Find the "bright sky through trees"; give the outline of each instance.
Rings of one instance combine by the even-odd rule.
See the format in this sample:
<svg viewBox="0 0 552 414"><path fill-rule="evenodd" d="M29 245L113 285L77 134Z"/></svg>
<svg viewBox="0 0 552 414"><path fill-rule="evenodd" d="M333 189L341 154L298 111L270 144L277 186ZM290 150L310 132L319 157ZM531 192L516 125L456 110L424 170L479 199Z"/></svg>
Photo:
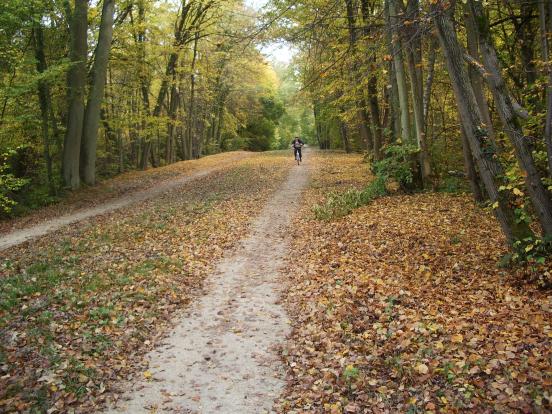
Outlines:
<svg viewBox="0 0 552 414"><path fill-rule="evenodd" d="M275 41L267 43L260 48L261 52L271 60L284 63L289 64L295 52L293 48L288 44L284 42L278 41ZM270 2L267 0L245 0L245 4L250 7L256 10L260 10Z"/></svg>

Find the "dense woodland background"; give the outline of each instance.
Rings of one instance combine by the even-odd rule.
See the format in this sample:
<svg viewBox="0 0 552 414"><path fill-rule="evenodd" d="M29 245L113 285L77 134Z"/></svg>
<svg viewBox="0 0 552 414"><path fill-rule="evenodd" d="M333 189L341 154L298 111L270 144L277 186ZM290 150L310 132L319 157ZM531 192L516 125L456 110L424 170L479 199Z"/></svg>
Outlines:
<svg viewBox="0 0 552 414"><path fill-rule="evenodd" d="M97 179L132 169L145 169L231 149L267 150L286 147L292 135L299 135L324 149L341 148L347 151L365 151L375 173L394 180L406 191L421 189L458 191L469 188L476 200L492 208L508 241L524 254L544 249L552 232L552 205L550 191L552 168L552 72L549 60L552 2L543 1L331 0L275 0L267 3L260 15L239 1L201 0L164 1L11 0L0 5L0 150L3 154L1 201L7 215L17 202L16 212L56 200L62 191L96 183ZM290 66L270 65L259 51L259 44L276 39L292 43L298 52Z"/></svg>
<svg viewBox="0 0 552 414"><path fill-rule="evenodd" d="M289 67L269 64L256 48L264 31L256 26L255 11L244 6L242 1L78 1L74 2L50 0L10 1L0 4L0 152L2 156L0 201L7 214L14 207L12 201L18 202L15 213L53 201L66 189L76 189L83 183L93 186L98 179L132 169L146 169L228 150L245 149L256 151L279 148L295 134L305 136L312 132L312 113L307 106L290 102L298 86Z"/></svg>

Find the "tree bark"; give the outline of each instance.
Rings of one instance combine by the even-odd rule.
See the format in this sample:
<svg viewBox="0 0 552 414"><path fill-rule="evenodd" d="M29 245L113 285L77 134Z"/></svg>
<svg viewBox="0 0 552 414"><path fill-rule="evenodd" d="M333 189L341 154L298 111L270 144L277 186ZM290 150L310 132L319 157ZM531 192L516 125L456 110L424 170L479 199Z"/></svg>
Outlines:
<svg viewBox="0 0 552 414"><path fill-rule="evenodd" d="M173 163L175 159L175 154L176 132L177 131L176 124L176 117L178 109L180 105L180 95L177 88L176 83L176 77L173 77L173 84L171 88L170 100L169 109L169 121L167 138L165 158L167 164Z"/></svg>
<svg viewBox="0 0 552 414"><path fill-rule="evenodd" d="M460 121L461 132L462 134L462 145L464 162L464 166L467 178L468 178L474 199L476 202L480 202L484 201L484 196L479 184L478 176L470 149L469 143L464 127Z"/></svg>
<svg viewBox="0 0 552 414"><path fill-rule="evenodd" d="M80 162L81 177L86 184L90 185L94 185L96 180L96 157L97 139L99 126L101 105L107 77L107 70L112 40L115 4L115 0L103 0L102 14L101 18L98 41L93 68L89 94L84 117L84 127L81 145Z"/></svg>
<svg viewBox="0 0 552 414"><path fill-rule="evenodd" d="M353 62L352 67L352 74L351 79L353 90L357 85L362 84L362 76L359 70L359 66L356 54L357 50L358 33L356 28L357 12L358 5L356 1L350 0L345 0L347 15L349 38L349 47ZM374 138L370 126L370 118L366 111L365 99L364 96L358 97L356 97L357 116L361 138L368 152L373 151L374 149ZM372 123L375 121L372 118ZM373 155L377 158L376 154Z"/></svg>
<svg viewBox="0 0 552 414"><path fill-rule="evenodd" d="M188 112L187 138L188 158L186 159L190 159L194 158L194 144L195 110L196 75L195 71L196 67L197 55L198 49L197 49L199 38L199 32L196 32L195 38L194 38L193 55L191 64L190 68L191 72L190 77L190 96Z"/></svg>
<svg viewBox="0 0 552 414"><path fill-rule="evenodd" d="M358 108L357 112L357 116L359 121L359 126L361 138L366 146L368 152L372 151L374 147L374 137L371 130L370 125L370 118L363 104L365 99L361 99L358 105L362 105L362 107Z"/></svg>
<svg viewBox="0 0 552 414"><path fill-rule="evenodd" d="M432 18L437 29L440 43L444 53L449 75L453 88L460 116L470 147L473 156L476 162L487 193L493 206L495 215L499 222L508 242L512 244L516 241L533 235L526 222L517 222L514 213L510 205L510 194L505 191L499 192L499 181L502 174L502 168L496 155L493 151L488 134L483 126L482 118L476 100L463 60L463 52L452 23L446 11L445 2L441 0L431 5Z"/></svg>
<svg viewBox="0 0 552 414"><path fill-rule="evenodd" d="M386 0L388 7L390 18L390 27L389 29L392 34L392 55L394 68L397 81L399 104L400 109L401 133L402 142L407 143L411 141L410 128L410 121L408 97L406 78L404 67L401 42L400 43L399 27L400 23L397 14L396 0Z"/></svg>
<svg viewBox="0 0 552 414"><path fill-rule="evenodd" d="M488 104L485 94L485 90L480 73L475 68L473 65L469 65L468 69L468 73L476 98L484 122L490 138L494 144L496 143L496 139ZM479 46L478 31L472 19L468 16L466 16L465 21L467 37L467 49L469 54L476 59L480 57ZM465 13L469 13L468 9Z"/></svg>
<svg viewBox="0 0 552 414"><path fill-rule="evenodd" d="M519 32L520 48L520 54L522 58L523 67L525 71L526 83L529 86L535 83L537 76L537 72L535 64L534 47L534 43L535 33L533 32L532 17L535 10L536 3L537 3L543 0L536 1L526 1L520 2L521 16L521 24Z"/></svg>
<svg viewBox="0 0 552 414"><path fill-rule="evenodd" d="M315 100L313 103L313 113L315 125L315 131L318 144L320 149L322 150L326 149L323 141L322 134L322 127L320 118L319 103Z"/></svg>
<svg viewBox="0 0 552 414"><path fill-rule="evenodd" d="M367 0L361 0L361 11L363 22L363 32L365 39L365 45L367 49L366 59L367 69L368 67L366 76L369 77L367 90L368 94L368 99L372 124L374 129L373 140L373 152L375 160L382 160L382 155L381 150L383 139L383 132L380 109L378 100L377 79L374 73L374 70L376 58L375 53L370 56L370 51L369 38L371 33L369 4Z"/></svg>
<svg viewBox="0 0 552 414"><path fill-rule="evenodd" d="M383 138L383 133L381 125L380 114L377 91L377 79L372 73L368 82L368 92L369 98L370 110L372 121L372 125L374 126L373 143L373 151L375 161L382 159L382 154L381 150Z"/></svg>
<svg viewBox="0 0 552 414"><path fill-rule="evenodd" d="M534 161L531 150L517 118L507 87L502 77L497 55L488 28L488 24L480 4L470 0L471 16L478 23L476 27L479 31L479 45L484 64L488 72L487 80L494 98L498 112L506 133L514 148L519 165L525 172L525 184L545 236L552 236L552 201L543 183Z"/></svg>
<svg viewBox="0 0 552 414"><path fill-rule="evenodd" d="M87 22L88 0L75 0L75 5L70 20L70 41L69 54L71 65L67 75L68 101L67 127L64 141L62 170L64 182L67 187L74 190L80 187L79 167L80 153L80 146L83 128L84 108L84 102L86 82L87 42Z"/></svg>
<svg viewBox="0 0 552 414"><path fill-rule="evenodd" d="M389 128L391 129L391 141L395 141L401 133L401 128L400 109L398 87L396 73L394 69L394 60L392 57L394 54L394 50L388 4L389 0L385 0L384 7L385 23L389 30L385 30L387 52L388 51L390 58L387 63L388 67L390 85L388 86L390 94L390 98L389 103L391 115Z"/></svg>
<svg viewBox="0 0 552 414"><path fill-rule="evenodd" d="M552 66L549 61L549 47L547 33L552 33L552 0L539 1L539 9L541 40L542 58L545 63L547 77L546 98L546 114L544 130L544 139L547 150L548 176L552 178ZM548 26L547 24L546 15L547 9L544 5L548 4Z"/></svg>
<svg viewBox="0 0 552 414"><path fill-rule="evenodd" d="M406 17L409 22L408 29L405 33L406 38L404 43L409 45L406 49L407 65L410 81L413 111L415 124L416 141L420 151L419 158L423 185L427 187L431 174L431 169L427 145L425 136L424 121L423 91L421 49L419 29L419 4L417 0L408 0Z"/></svg>
<svg viewBox="0 0 552 414"><path fill-rule="evenodd" d="M52 159L50 151L50 143L49 120L51 109L51 98L49 84L44 80L38 81L38 94L41 113L41 126L44 150L44 158L46 165L48 185L51 196L57 193L53 179L53 172ZM42 73L47 70L47 64L44 49L44 35L42 26L38 22L33 29L33 37L37 72Z"/></svg>
<svg viewBox="0 0 552 414"><path fill-rule="evenodd" d="M346 153L350 153L351 149L348 134L348 129L346 124L344 120L339 119L340 133L344 148L344 149Z"/></svg>
<svg viewBox="0 0 552 414"><path fill-rule="evenodd" d="M428 60L428 65L427 76L424 90L423 99L423 109L424 129L427 133L427 128L429 115L429 111L431 106L431 96L434 78L435 68L436 54L436 50L438 46L436 44L436 39L432 36L429 53Z"/></svg>

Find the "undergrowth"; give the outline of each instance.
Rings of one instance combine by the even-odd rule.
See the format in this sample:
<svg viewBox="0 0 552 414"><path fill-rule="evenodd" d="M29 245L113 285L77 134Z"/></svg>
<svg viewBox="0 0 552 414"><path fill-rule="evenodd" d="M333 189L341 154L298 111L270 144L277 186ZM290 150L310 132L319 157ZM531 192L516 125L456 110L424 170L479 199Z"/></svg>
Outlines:
<svg viewBox="0 0 552 414"><path fill-rule="evenodd" d="M414 159L419 150L415 147L410 145L390 145L385 150L385 158L374 163L372 169L376 176L375 180L370 183L362 190L352 189L339 193L330 193L324 204L313 206L313 211L316 218L320 220L329 220L347 215L356 208L366 205L374 200L387 194L386 183L390 180L397 183L402 190L406 191L410 191L414 181L414 172L416 165Z"/></svg>
<svg viewBox="0 0 552 414"><path fill-rule="evenodd" d="M329 220L347 215L352 211L357 208L367 204L374 200L387 194L385 183L386 178L379 176L362 190L350 189L342 193L338 193L334 192L329 195L324 204L320 205L314 205L313 210L315 217L319 220Z"/></svg>

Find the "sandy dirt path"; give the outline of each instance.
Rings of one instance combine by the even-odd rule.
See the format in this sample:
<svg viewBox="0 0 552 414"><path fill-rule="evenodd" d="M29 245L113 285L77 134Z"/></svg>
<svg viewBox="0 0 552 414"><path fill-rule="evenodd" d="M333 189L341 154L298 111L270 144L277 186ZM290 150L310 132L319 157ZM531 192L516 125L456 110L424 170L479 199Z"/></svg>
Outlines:
<svg viewBox="0 0 552 414"><path fill-rule="evenodd" d="M270 412L284 385L284 369L279 359L277 349L289 332L288 319L279 301L281 285L279 275L289 251L288 229L293 211L299 204L302 191L308 183L309 166L293 166L288 179L269 201L253 224L250 235L232 252L228 252L206 284L206 295L200 298L186 312L162 345L147 356L150 368L145 376L153 375L149 379L142 377L124 387L127 391L109 413L144 413L159 412L182 413L259 413Z"/></svg>
<svg viewBox="0 0 552 414"><path fill-rule="evenodd" d="M140 202L159 195L197 179L208 175L241 160L248 157L240 156L225 163L220 164L216 167L207 169L173 179L161 182L153 187L138 191L129 194L107 202L96 207L82 210L55 218L36 225L11 232L0 236L0 251L7 249L25 242L42 236L57 230L64 226L81 221L88 218L111 212L132 204Z"/></svg>

